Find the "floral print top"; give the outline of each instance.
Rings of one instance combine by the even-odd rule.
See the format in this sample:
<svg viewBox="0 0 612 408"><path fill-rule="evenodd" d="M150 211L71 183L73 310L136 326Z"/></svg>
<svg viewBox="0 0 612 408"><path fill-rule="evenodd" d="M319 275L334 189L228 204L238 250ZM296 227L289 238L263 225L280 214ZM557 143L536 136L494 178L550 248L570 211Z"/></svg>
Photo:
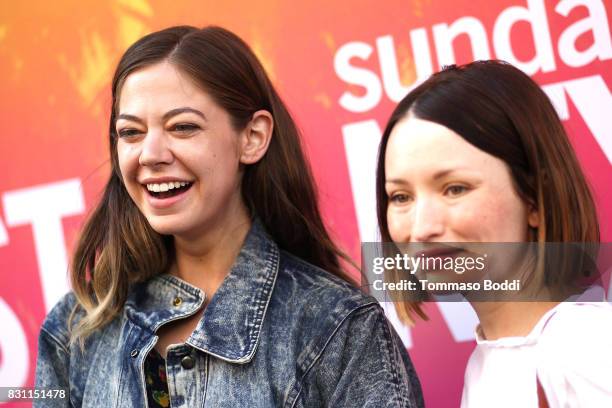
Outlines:
<svg viewBox="0 0 612 408"><path fill-rule="evenodd" d="M164 359L154 347L149 353L145 361L145 370L146 386L148 405L151 408L157 408L161 407L166 408L170 406L169 394L166 373L166 365Z"/></svg>

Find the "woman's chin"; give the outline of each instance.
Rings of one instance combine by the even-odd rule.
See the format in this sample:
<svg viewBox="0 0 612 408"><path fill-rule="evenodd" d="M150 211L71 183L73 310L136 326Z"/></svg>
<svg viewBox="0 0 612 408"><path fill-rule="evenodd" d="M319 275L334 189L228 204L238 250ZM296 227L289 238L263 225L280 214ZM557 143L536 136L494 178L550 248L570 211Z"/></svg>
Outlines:
<svg viewBox="0 0 612 408"><path fill-rule="evenodd" d="M168 219L159 219L163 217L148 217L149 224L154 231L162 235L171 235L175 236L184 234L188 229L183 225L172 220Z"/></svg>

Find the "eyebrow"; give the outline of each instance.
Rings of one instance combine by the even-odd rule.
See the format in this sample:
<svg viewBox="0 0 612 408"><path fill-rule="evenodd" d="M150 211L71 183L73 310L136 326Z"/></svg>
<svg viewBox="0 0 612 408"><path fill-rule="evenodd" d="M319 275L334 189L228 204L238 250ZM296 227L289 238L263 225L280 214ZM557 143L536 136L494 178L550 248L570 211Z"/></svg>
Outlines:
<svg viewBox="0 0 612 408"><path fill-rule="evenodd" d="M397 178L393 178L395 179L387 179L385 180L385 184L392 184L403 185L408 184L405 180Z"/></svg>
<svg viewBox="0 0 612 408"><path fill-rule="evenodd" d="M207 120L205 115L200 111L192 108L186 107L183 107L179 108L173 109L165 113L162 118L164 122L165 121L172 117L182 113L193 113L199 116L204 120Z"/></svg>
<svg viewBox="0 0 612 408"><path fill-rule="evenodd" d="M454 171L465 170L461 168L455 168L453 169L448 169L439 171L434 174L432 178L433 180L437 180L446 176L451 173L456 172Z"/></svg>
<svg viewBox="0 0 612 408"><path fill-rule="evenodd" d="M453 168L451 169L447 169L441 170L437 172L432 176L432 180L437 180L457 171L467 170L469 169L463 168ZM394 178L392 179L386 179L384 183L403 185L409 184L407 181L400 178Z"/></svg>
<svg viewBox="0 0 612 408"><path fill-rule="evenodd" d="M182 113L193 113L199 116L204 120L207 120L205 115L200 111L192 108L186 107L179 108L173 109L165 113L162 117L162 119L164 122L173 117ZM135 115L127 114L120 114L117 116L117 120L122 119L133 121L142 124L144 124L143 120Z"/></svg>

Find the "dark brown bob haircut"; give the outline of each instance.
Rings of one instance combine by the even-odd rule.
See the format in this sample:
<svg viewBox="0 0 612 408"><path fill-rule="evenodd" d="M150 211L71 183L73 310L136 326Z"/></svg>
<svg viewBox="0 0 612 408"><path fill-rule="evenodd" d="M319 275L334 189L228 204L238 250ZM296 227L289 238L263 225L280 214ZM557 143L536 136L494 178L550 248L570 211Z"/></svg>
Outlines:
<svg viewBox="0 0 612 408"><path fill-rule="evenodd" d="M582 243L599 243L600 235L595 204L584 175L561 122L548 97L531 78L510 64L500 61L477 61L461 66L451 65L436 73L409 93L394 110L385 128L379 150L376 180L377 216L383 242L391 242L387 221L388 199L385 188L385 161L387 144L392 131L397 123L409 115L445 126L479 149L505 162L511 174L515 189L521 198L538 210L540 218L539 227L531 232L530 240L542 244L547 242ZM407 322L413 322L414 313L425 317L418 303L400 302L396 304L400 317ZM577 272L567 269L554 276L544 276L547 283L568 282L574 279Z"/></svg>
<svg viewBox="0 0 612 408"><path fill-rule="evenodd" d="M331 240L320 215L314 182L302 149L299 132L292 117L273 86L260 62L246 43L234 34L222 28L212 26L201 29L189 26L177 26L149 34L130 46L119 62L112 81L112 109L109 125L109 144L112 170L101 200L86 223L77 245L70 273L73 290L85 314L74 330L72 339L82 340L95 330L110 322L123 308L130 285L166 271L173 259L172 237L161 235L154 231L131 199L123 183L118 160L115 124L121 89L128 75L140 69L165 61L169 62L191 78L228 113L236 130L243 130L257 110L268 110L274 119L273 132L268 150L260 162L243 167L241 195L252 216L258 217L279 247L345 280L351 282L341 267L340 258L355 265Z"/></svg>

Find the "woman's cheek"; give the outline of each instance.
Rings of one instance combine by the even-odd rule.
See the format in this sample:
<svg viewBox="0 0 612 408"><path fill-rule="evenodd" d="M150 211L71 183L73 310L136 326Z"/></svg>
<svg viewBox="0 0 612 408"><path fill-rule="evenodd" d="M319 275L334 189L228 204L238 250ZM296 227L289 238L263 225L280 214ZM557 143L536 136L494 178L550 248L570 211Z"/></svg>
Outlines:
<svg viewBox="0 0 612 408"><path fill-rule="evenodd" d="M475 197L467 198L458 205L454 206L450 212L448 219L447 229L449 238L457 241L474 242L481 242L486 240L485 238L489 229L490 219L490 203L479 200Z"/></svg>
<svg viewBox="0 0 612 408"><path fill-rule="evenodd" d="M139 165L139 154L137 149L129 145L125 146L120 145L118 148L118 157L119 167L124 180L130 177L134 177Z"/></svg>
<svg viewBox="0 0 612 408"><path fill-rule="evenodd" d="M520 240L520 217L517 215L521 212L520 203L513 203L509 196L491 195L485 200L474 199L464 203L464 205L457 207L453 215L452 228L455 234L461 237L462 240L476 242L511 242Z"/></svg>
<svg viewBox="0 0 612 408"><path fill-rule="evenodd" d="M408 218L408 214L390 208L387 212L387 223L389 231L390 236L393 242L408 242L410 233Z"/></svg>

